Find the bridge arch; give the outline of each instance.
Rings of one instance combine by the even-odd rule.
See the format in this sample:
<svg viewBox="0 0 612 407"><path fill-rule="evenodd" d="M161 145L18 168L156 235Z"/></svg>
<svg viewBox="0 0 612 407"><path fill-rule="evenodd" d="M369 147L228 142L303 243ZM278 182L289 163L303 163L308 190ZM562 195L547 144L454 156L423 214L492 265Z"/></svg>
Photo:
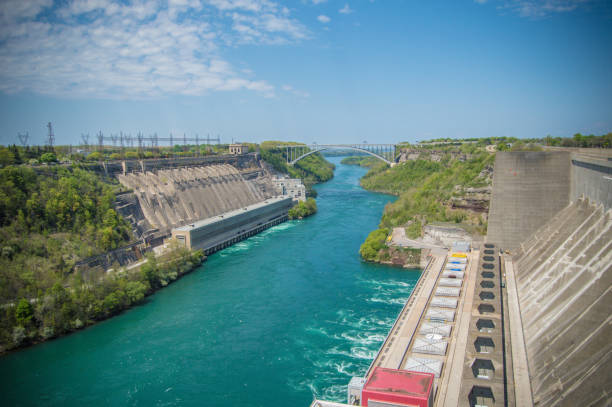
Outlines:
<svg viewBox="0 0 612 407"><path fill-rule="evenodd" d="M306 157L312 154L326 150L333 149L348 149L359 152L365 153L374 157L392 166L394 165L394 162L390 160L385 157L378 154L367 149L367 146L361 147L362 146L340 145L319 145L317 146L308 146L314 148L292 160L289 161L289 164L293 166L297 162Z"/></svg>

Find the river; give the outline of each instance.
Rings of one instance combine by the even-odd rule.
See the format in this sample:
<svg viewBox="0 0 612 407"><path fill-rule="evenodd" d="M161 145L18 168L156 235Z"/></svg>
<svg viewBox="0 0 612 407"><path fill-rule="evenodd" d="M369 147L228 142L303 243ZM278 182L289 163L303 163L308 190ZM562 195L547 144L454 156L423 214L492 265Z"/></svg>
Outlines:
<svg viewBox="0 0 612 407"><path fill-rule="evenodd" d="M200 268L150 297L142 304L118 316L77 333L0 358L0 392L3 405L73 405L102 406L106 405L165 406L286 406L307 407L314 397L346 402L346 385L352 376L364 374L403 304L409 296L421 273L362 263L358 254L359 246L379 221L383 208L394 197L368 192L359 187L359 178L367 171L361 167L339 165L340 157L331 157L337 167L334 179L317 187L319 213L304 220L287 222L211 256Z"/></svg>

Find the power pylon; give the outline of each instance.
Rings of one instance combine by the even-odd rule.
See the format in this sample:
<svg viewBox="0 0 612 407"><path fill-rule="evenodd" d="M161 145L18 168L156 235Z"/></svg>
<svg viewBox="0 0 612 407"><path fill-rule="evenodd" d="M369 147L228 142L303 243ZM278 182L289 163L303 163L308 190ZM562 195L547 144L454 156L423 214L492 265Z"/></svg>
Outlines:
<svg viewBox="0 0 612 407"><path fill-rule="evenodd" d="M24 148L28 146L29 133L27 132L25 133L18 133L18 137L21 143Z"/></svg>
<svg viewBox="0 0 612 407"><path fill-rule="evenodd" d="M52 126L51 122L48 122L47 126L48 130L47 140L46 143L49 147L52 151L55 139L55 135L54 135Z"/></svg>

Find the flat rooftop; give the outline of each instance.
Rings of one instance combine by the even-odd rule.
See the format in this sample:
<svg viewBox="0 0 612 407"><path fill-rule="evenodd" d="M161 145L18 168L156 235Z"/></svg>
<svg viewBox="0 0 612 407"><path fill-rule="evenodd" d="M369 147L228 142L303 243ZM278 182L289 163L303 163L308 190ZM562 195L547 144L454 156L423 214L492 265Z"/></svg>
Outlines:
<svg viewBox="0 0 612 407"><path fill-rule="evenodd" d="M287 200L291 200L292 198L284 196L278 196L280 197L275 197L241 208L208 218L204 219L173 229L175 231L189 231L213 224L218 222L238 215L250 211L265 207L269 205Z"/></svg>
<svg viewBox="0 0 612 407"><path fill-rule="evenodd" d="M424 398L428 398L432 388L434 378L433 374L392 369L383 368L377 367L364 387L364 392L385 393L395 393L404 396L412 396Z"/></svg>

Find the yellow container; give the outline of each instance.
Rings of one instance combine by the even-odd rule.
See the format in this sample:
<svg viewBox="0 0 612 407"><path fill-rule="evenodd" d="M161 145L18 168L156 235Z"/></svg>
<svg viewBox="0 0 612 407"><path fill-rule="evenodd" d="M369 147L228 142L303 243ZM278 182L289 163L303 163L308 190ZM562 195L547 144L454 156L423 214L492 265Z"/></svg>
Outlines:
<svg viewBox="0 0 612 407"><path fill-rule="evenodd" d="M467 258L467 254L463 253L453 253L449 256L452 257L456 257Z"/></svg>

